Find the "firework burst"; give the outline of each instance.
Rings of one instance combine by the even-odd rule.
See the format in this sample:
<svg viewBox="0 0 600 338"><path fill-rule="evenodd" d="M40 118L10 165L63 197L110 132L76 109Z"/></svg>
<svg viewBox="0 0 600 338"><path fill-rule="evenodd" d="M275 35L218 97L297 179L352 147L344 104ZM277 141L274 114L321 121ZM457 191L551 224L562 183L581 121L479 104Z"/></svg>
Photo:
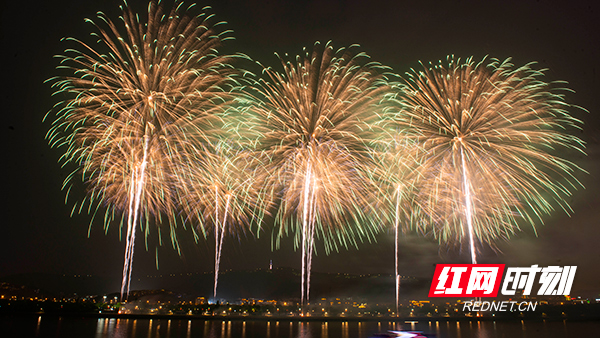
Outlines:
<svg viewBox="0 0 600 338"><path fill-rule="evenodd" d="M181 168L199 156L194 145L200 139L208 141L218 128L219 122L217 116L229 99L225 93L234 72L228 65L230 58L218 55L216 49L229 33L215 30L214 18L207 7L201 15L194 16L179 1L170 11L164 12L164 7L152 1L148 6L147 23L141 22L139 16L125 5L119 26L100 12L98 18L99 25L87 19L95 28L94 37L97 43L93 46L72 38L82 50L67 49L59 67L70 74L51 79L57 95L66 99L56 105L54 111L56 115L47 137L51 146L65 149L61 162L75 163L79 168L66 178L64 186L68 191L78 173L89 190L86 198L79 202L79 212L86 204L89 212L95 216L100 207L105 207L104 223L106 229L113 220L120 220L120 228L127 227L125 260L121 294L129 292L136 228L139 223L147 238L149 231L149 222L162 223L165 215L172 230L177 224L175 215L180 194L174 188L182 177ZM172 238L176 247L177 239Z"/></svg>
<svg viewBox="0 0 600 338"><path fill-rule="evenodd" d="M262 167L257 157L253 157L253 152L244 149L240 150L228 143L218 142L213 146L202 151L203 157L190 163L187 173L186 186L180 190L186 191L187 201L184 205L184 209L189 218L196 221L206 238L207 233L213 231L215 238L215 274L213 295L216 299L221 254L223 241L226 234L233 235L245 234L253 224L260 226L266 213L272 208L271 202L268 198L273 195L262 189L270 187L263 183L265 176L259 176L266 171L258 169Z"/></svg>
<svg viewBox="0 0 600 338"><path fill-rule="evenodd" d="M302 263L301 304L309 300L310 274L315 243L315 237L323 240L326 253L350 245L356 246L359 241L366 239L371 240L375 232L379 231L379 225L365 217L371 207L370 197L373 186L366 173L367 166L373 162L368 151L377 141L383 126L386 96L389 88L384 72L388 69L379 64L367 61L365 53L354 53L355 47L335 51L329 43L323 47L317 43L311 53L296 57L296 62L282 60L283 74L268 68L264 70L268 80L255 83L258 93L252 97L262 102L251 109L258 116L254 130L259 131L258 147L270 156L266 168L273 177L272 184L276 186L281 200L280 207L276 215L276 239L291 234L295 237L295 245L301 247Z"/></svg>
<svg viewBox="0 0 600 338"><path fill-rule="evenodd" d="M485 59L477 63L470 58L464 61L449 58L447 64L428 65L421 71L413 71L406 82L403 114L401 114L400 132L418 144L424 151L420 158L415 188L421 203L430 211L431 218L423 230L431 233L442 242L451 243L469 242L472 260L476 264L476 241L491 244L498 238L507 238L519 230L520 219L532 225L542 221L543 215L551 213L557 206L571 213L565 198L581 185L574 175L581 169L573 163L559 156L559 150L583 151L584 146L581 140L567 133L571 129L580 129L582 122L571 116L560 83L547 83L540 80L545 71L533 69L531 64L515 68L510 60L500 61L493 58L487 65Z"/></svg>
<svg viewBox="0 0 600 338"><path fill-rule="evenodd" d="M420 222L422 217L429 215L423 208L416 196L414 183L419 174L418 168L419 164L418 158L422 153L421 147L409 138L402 134L389 134L389 142L380 149L373 149L372 156L375 162L371 169L371 178L375 184L377 189L373 190L372 197L378 211L377 215L383 224L389 224L394 233L395 265L394 277L395 281L396 312L397 316L399 309L400 277L398 268L399 240L400 233L405 233L411 226ZM402 97L399 92L396 97Z"/></svg>

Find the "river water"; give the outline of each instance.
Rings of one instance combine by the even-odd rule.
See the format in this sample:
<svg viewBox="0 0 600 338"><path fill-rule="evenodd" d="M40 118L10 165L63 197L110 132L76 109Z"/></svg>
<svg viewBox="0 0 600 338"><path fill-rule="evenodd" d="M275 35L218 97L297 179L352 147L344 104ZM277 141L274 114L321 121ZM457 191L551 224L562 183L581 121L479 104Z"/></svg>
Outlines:
<svg viewBox="0 0 600 338"><path fill-rule="evenodd" d="M303 322L283 320L236 320L136 319L40 316L0 316L0 337L70 337L150 338L191 337L226 338L367 338L376 333L391 330L409 330L420 331L440 337L518 338L551 337L595 337L600 331L600 321L483 321L479 322L422 320L416 321L315 321Z"/></svg>

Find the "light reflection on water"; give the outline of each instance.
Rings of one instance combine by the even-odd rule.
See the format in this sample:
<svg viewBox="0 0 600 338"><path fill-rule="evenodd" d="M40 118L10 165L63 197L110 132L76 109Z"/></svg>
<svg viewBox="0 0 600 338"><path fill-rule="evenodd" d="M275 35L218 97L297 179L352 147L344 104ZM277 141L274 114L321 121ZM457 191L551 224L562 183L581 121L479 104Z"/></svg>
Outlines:
<svg viewBox="0 0 600 338"><path fill-rule="evenodd" d="M42 316L39 316L38 319L36 327L35 336L38 337L40 332L40 328Z"/></svg>
<svg viewBox="0 0 600 338"><path fill-rule="evenodd" d="M0 337L28 336L35 337L59 337L157 338L174 337L242 338L366 338L376 333L391 330L414 330L434 334L438 337L460 338L465 337L490 338L510 337L521 338L533 338L537 337L558 338L593 335L600 331L600 321L586 321L582 322L564 321L452 321L423 320L417 321L316 321L302 322L282 320L265 321L261 320L225 320L153 319L101 318L63 317L41 316L27 317L21 316L0 316Z"/></svg>
<svg viewBox="0 0 600 338"><path fill-rule="evenodd" d="M100 318L97 321L95 338L107 337L122 338L132 337L135 333L135 326L134 324L131 336L128 332L130 319Z"/></svg>
<svg viewBox="0 0 600 338"><path fill-rule="evenodd" d="M342 322L342 338L348 338L349 335L348 322Z"/></svg>

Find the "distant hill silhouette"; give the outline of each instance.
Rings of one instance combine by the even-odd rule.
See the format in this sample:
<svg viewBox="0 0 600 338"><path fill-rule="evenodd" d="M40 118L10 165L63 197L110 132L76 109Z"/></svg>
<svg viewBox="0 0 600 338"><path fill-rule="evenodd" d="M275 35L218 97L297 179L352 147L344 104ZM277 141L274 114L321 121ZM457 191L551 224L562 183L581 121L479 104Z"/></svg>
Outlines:
<svg viewBox="0 0 600 338"><path fill-rule="evenodd" d="M99 276L81 275L70 275L43 273L26 273L7 276L0 278L0 282L4 282L9 283L15 286L22 286L28 289L35 290L35 292L43 295L56 297L61 296L70 296L76 294L80 296L102 294L114 291L107 288L107 285L110 285L105 278Z"/></svg>
<svg viewBox="0 0 600 338"><path fill-rule="evenodd" d="M218 297L230 300L245 298L268 299L299 299L301 278L300 271L289 268L276 268L272 270L261 269L246 271L224 271L219 275ZM381 302L393 302L394 294L394 280L392 275L354 275L350 274L313 272L311 278L311 299L338 297L348 297L361 298ZM98 295L114 293L119 291L107 289L107 285L114 285L114 280L109 284L106 279L98 276L39 274L31 273L2 277L0 281L54 295ZM152 280L153 288L170 290L176 294L184 294L188 297L212 297L214 277L212 273L189 274L154 276L147 278ZM401 285L401 298L405 299L426 298L431 280L403 277Z"/></svg>
<svg viewBox="0 0 600 338"><path fill-rule="evenodd" d="M299 298L301 277L300 272L289 268L278 268L273 270L233 271L222 274L219 278L218 293L219 298L231 299L246 298L277 299L294 299ZM313 272L311 278L311 288L310 293L312 299L327 297L356 297L369 299L375 301L386 301L393 302L394 292L394 280L392 275L356 275L336 273L325 273ZM402 282L401 291L404 297L426 296L431 282L409 277L405 277ZM212 294L213 280L213 274L205 274L192 277L194 289L208 296Z"/></svg>

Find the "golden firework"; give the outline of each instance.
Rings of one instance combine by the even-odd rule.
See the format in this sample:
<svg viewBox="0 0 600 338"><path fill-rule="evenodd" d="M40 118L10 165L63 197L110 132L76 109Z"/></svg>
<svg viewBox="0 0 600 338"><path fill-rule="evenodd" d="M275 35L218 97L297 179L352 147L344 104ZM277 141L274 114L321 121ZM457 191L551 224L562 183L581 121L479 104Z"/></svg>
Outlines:
<svg viewBox="0 0 600 338"><path fill-rule="evenodd" d="M520 229L520 219L532 225L543 222L543 216L551 213L557 205L568 213L572 211L564 198L581 185L575 175L581 168L560 156L565 149L583 152L584 143L568 131L580 129L582 122L571 115L568 110L573 107L565 102L561 83L547 83L541 80L545 71L534 69L532 63L516 68L509 59L475 62L470 58L464 61L450 57L447 63L425 66L423 70L410 72L404 88L406 93L399 125L400 133L420 146L423 151L419 159L418 176L415 181L416 197L430 214L430 222L420 223L424 231L431 233L443 243L461 243L466 239L470 241L472 260L476 261L475 240L491 244L498 238L507 238Z"/></svg>
<svg viewBox="0 0 600 338"><path fill-rule="evenodd" d="M389 69L377 63L369 62L366 54L356 51L356 46L334 50L331 44L321 45L317 43L311 53L296 57L295 62L282 59L283 73L268 68L264 70L267 80L259 80L255 85L257 91L250 99L260 102L250 109L256 118L248 120L258 134L257 148L268 155L269 161L264 168L269 172L281 202L276 215L276 226L275 235L277 239L290 234L294 236L296 245L302 247L302 303L309 298L311 260L316 237L323 240L326 252L350 245L355 246L360 241L373 239L373 234L380 230L380 224L365 216L371 212L371 194L373 187L367 170L372 161L369 150L379 142L386 120L389 86L385 73Z"/></svg>
<svg viewBox="0 0 600 338"><path fill-rule="evenodd" d="M165 215L171 227L175 227L179 196L175 188L182 177L181 170L185 164L199 157L197 142L209 142L218 132L219 114L231 99L228 93L235 70L228 65L231 57L217 55L216 48L228 37L229 31L220 31L208 7L198 16L191 15L191 6L186 9L181 2L177 2L170 11L165 12L163 6L151 1L148 6L147 22L142 22L137 14L127 7L122 8L121 24L116 24L102 13L98 14L98 25L87 19L96 28L92 34L97 44L90 44L71 38L82 50L66 49L58 68L69 74L51 79L56 96L66 98L52 109L56 116L46 137L52 146L64 149L63 163L75 163L78 167L65 181L64 186L69 189L77 175L81 176L88 190L86 198L78 204L80 213L85 204L94 217L101 207L106 207L104 222L106 229L116 217L127 230L127 244L123 276L122 293L129 290L136 227L139 222L147 237L150 223L162 224Z"/></svg>

